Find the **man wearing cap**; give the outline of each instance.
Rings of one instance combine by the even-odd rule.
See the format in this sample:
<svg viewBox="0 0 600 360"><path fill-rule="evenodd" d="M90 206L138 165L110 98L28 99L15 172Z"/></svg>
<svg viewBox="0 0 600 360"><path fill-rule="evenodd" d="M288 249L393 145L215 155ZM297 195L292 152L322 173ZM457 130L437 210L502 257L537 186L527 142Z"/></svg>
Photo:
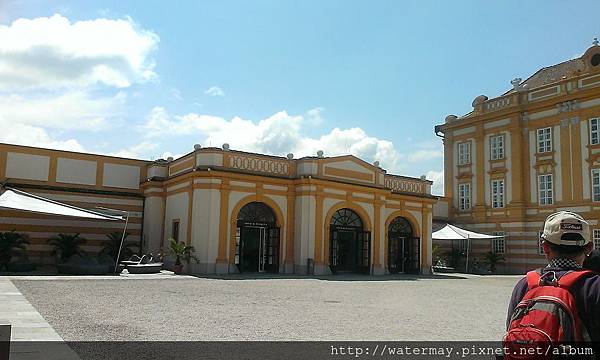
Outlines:
<svg viewBox="0 0 600 360"><path fill-rule="evenodd" d="M561 211L549 215L546 219L541 239L544 252L548 261L548 265L541 269L542 274L553 271L558 278L570 271L582 270L582 265L586 257L593 249L593 244L591 240L589 224L578 214L568 211ZM600 341L600 277L597 273L583 278L576 283L571 291L575 299L581 320L585 326L592 341L596 342ZM528 291L527 278L522 278L514 288L508 310L507 329L514 309Z"/></svg>

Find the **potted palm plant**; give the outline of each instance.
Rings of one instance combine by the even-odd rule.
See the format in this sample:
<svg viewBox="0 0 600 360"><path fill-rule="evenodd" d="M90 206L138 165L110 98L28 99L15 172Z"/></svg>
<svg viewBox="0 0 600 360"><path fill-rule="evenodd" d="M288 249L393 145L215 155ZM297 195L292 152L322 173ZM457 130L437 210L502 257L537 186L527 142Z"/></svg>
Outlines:
<svg viewBox="0 0 600 360"><path fill-rule="evenodd" d="M105 264L100 262L98 258L87 255L81 248L82 244L86 243L86 239L79 236L79 233L75 234L59 234L55 237L49 239L48 243L54 247L54 252L57 257L57 271L62 274L87 275L99 275L108 273L111 264Z"/></svg>
<svg viewBox="0 0 600 360"><path fill-rule="evenodd" d="M488 251L484 256L485 262L489 265L489 269L493 274L496 270L498 264L505 261L504 257L500 254L492 251Z"/></svg>
<svg viewBox="0 0 600 360"><path fill-rule="evenodd" d="M182 273L183 267L182 260L188 261L191 259L198 260L192 253L196 251L193 246L186 245L184 242L179 242L172 238L169 239L170 243L170 251L173 256L175 256L175 263L173 269L174 273L178 275Z"/></svg>
<svg viewBox="0 0 600 360"><path fill-rule="evenodd" d="M82 255L82 251L80 246L86 242L86 239L82 238L79 233L73 235L69 234L65 234L61 233L54 237L48 239L48 243L54 247L54 252L58 257L59 262L62 263L66 262L71 256L76 255Z"/></svg>
<svg viewBox="0 0 600 360"><path fill-rule="evenodd" d="M137 252L138 245L136 243L126 240L129 235L130 234L126 232L123 237L123 233L117 231L107 234L107 240L104 240L102 244L103 246L102 250L100 251L100 255L107 255L111 257L116 260L121 244L122 236L123 238L123 245L121 251L121 255L119 260L123 259L127 259Z"/></svg>
<svg viewBox="0 0 600 360"><path fill-rule="evenodd" d="M0 269L4 268L9 271L29 271L35 269L35 266L29 262L28 258L25 252L27 247L30 243L27 235L13 231L9 232L0 232ZM15 258L19 260L14 261Z"/></svg>

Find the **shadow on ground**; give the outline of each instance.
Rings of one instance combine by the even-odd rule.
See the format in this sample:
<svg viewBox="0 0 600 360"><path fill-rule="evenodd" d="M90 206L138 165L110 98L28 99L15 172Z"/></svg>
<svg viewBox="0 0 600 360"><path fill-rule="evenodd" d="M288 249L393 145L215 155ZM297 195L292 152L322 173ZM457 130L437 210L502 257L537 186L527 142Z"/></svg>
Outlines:
<svg viewBox="0 0 600 360"><path fill-rule="evenodd" d="M315 275L281 274L259 273L245 273L243 274L207 275L209 274L197 275L190 275L198 278L226 280L252 280L275 279L314 279L328 281L373 281L377 282L386 281L417 281L425 279L469 279L461 274L443 274L421 275L400 274L378 275L374 276L361 274L355 274Z"/></svg>
<svg viewBox="0 0 600 360"><path fill-rule="evenodd" d="M428 275L400 274L375 275L356 274L348 273L332 275L311 275L289 274L257 273L240 273L236 274L225 274L221 275L211 274L188 274L196 278L228 280L254 280L277 279L314 279L328 281L372 281L376 282L387 281L417 281L425 279L468 279L471 275L459 273L439 273ZM51 265L43 265L32 271L26 272L14 272L0 271L0 276L21 277L71 277L85 277L93 280L94 275L76 275L62 274L58 273L56 267ZM97 276L105 278L114 274L106 274ZM135 275L129 274L128 277L136 277ZM113 276L118 277L118 273ZM139 276L141 280L144 276Z"/></svg>

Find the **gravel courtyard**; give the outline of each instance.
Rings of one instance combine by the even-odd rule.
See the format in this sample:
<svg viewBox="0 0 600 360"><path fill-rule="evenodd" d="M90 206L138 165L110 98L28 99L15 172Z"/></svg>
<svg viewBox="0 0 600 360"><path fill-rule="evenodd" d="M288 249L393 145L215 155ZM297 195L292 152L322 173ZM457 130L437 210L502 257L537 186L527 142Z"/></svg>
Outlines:
<svg viewBox="0 0 600 360"><path fill-rule="evenodd" d="M198 278L149 280L131 279L97 280L93 279L45 280L12 280L17 287L62 337L68 341L87 340L499 340L503 334L506 309L512 287L519 278L515 276L469 276L465 278L421 278L399 277L374 280L358 277L340 281L340 278L314 279L309 278L235 279Z"/></svg>

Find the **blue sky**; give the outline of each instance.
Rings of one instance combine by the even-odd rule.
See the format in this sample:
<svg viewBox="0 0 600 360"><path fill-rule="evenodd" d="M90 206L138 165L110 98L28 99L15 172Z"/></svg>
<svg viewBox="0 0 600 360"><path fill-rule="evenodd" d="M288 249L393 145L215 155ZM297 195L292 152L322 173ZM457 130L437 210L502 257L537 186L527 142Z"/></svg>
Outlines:
<svg viewBox="0 0 600 360"><path fill-rule="evenodd" d="M436 192L440 194L443 165L441 141L433 133L433 125L443 122L445 115L467 113L476 95L497 96L510 87L511 78L525 78L538 69L581 55L600 32L597 1L364 1L95 1L48 1L0 0L0 124L3 128L0 141L150 159L190 152L194 144L218 146L227 141L234 149L278 154L312 155L321 148L328 155L352 153L370 162L377 160L390 172L414 176L425 174L436 182Z"/></svg>

